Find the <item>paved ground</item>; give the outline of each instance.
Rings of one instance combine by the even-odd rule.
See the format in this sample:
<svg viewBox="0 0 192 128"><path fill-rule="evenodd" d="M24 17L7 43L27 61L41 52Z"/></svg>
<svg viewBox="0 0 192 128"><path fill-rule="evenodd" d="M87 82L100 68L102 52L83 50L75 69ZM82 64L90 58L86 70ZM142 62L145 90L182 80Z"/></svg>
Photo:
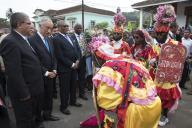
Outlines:
<svg viewBox="0 0 192 128"><path fill-rule="evenodd" d="M61 120L54 122L45 122L45 124L46 128L79 128L79 122L85 120L88 116L89 115L94 113L94 108L92 103L92 99L91 92L88 92L89 99L88 101L84 101L80 99L77 101L83 104L83 107L79 108L73 107L69 107L70 111L71 109L72 114L67 116L67 115L62 114L59 110L59 100L54 100L54 107L53 114L61 118L59 119ZM170 123L165 127L162 128L192 128L192 96L186 95L186 91L184 89L183 91L183 98L181 99L179 108L175 114L170 114Z"/></svg>

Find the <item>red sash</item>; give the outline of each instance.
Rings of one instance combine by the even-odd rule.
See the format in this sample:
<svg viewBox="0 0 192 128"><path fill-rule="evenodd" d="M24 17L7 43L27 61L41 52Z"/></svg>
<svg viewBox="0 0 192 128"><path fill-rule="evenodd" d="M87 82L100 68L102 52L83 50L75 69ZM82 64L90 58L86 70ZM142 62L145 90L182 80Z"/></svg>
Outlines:
<svg viewBox="0 0 192 128"><path fill-rule="evenodd" d="M127 108L129 104L128 98L130 86L131 84L133 74L132 69L132 64L128 63L127 64L126 71L126 75L125 79L126 81L123 87L123 91L122 95L123 99L121 104L118 106L117 113L117 117L118 121L117 124L117 128L124 128L125 122L125 120Z"/></svg>

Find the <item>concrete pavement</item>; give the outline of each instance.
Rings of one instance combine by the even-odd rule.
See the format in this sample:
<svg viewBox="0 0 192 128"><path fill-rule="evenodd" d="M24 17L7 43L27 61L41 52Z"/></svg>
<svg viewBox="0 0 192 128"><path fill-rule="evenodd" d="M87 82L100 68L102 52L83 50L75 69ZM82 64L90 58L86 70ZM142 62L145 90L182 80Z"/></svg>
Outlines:
<svg viewBox="0 0 192 128"><path fill-rule="evenodd" d="M87 119L88 116L94 113L94 109L92 99L92 94L93 93L89 92L88 93L89 100L87 101L82 100L78 98L77 101L83 105L83 106L79 108L70 106L69 109L70 110L72 114L70 115L65 115L60 112L59 109L60 102L59 99L54 100L53 113L53 115L57 116L61 119L59 121L45 122L44 121L45 127L46 128L78 128L80 127L79 123L84 120ZM182 90L183 92L183 96L180 102L178 110L173 114L169 114L170 119L170 123L164 127L161 128L191 128L192 128L192 95L186 95L186 90ZM11 116L11 119L14 120L14 118L15 117ZM14 121L12 121L12 125L14 126ZM189 83L186 84L189 85ZM160 128L162 127L158 127ZM1 128L1 125L0 127Z"/></svg>

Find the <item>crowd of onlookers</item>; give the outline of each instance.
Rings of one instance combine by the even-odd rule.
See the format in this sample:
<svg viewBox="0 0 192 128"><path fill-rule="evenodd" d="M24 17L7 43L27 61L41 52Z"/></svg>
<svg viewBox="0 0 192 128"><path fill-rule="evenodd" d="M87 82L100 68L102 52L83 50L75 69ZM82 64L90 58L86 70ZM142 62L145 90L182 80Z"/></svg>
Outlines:
<svg viewBox="0 0 192 128"><path fill-rule="evenodd" d="M5 33L1 35L0 53L3 58L0 59L1 66L0 71L0 118L1 122L6 122L4 125L10 124L2 119L8 119L5 100L5 96L9 96L13 107L18 128L27 128L44 127L42 123L44 121L56 121L60 119L52 114L53 98L57 98L60 93L60 111L64 114L69 115L72 113L68 108L69 105L76 107L82 107L83 105L77 101L77 96L84 100L88 100L86 93L87 90L92 90L92 76L93 74L92 59L91 53L87 52L87 45L91 40L92 35L87 32L83 33L83 29L81 24L76 24L74 27L74 32L69 32L69 25L63 21L59 21L55 25L50 19L44 18L39 22L39 30L35 30L34 26L27 15L23 13L14 13L11 17L10 21L11 29L9 33ZM192 84L192 73L190 73L192 62L192 38L190 29L181 28L175 23L171 23L170 28L169 37L182 43L187 48L187 55L184 67L182 78L180 82L180 87L186 89L185 84L189 76ZM155 39L157 37L153 28L145 29L145 40L152 45L157 43ZM128 43L130 47L133 47L135 42L134 35L135 31L131 32L124 32L122 37L124 41ZM95 34L106 36L112 41L115 34L105 29L101 32ZM192 89L187 93L192 95Z"/></svg>

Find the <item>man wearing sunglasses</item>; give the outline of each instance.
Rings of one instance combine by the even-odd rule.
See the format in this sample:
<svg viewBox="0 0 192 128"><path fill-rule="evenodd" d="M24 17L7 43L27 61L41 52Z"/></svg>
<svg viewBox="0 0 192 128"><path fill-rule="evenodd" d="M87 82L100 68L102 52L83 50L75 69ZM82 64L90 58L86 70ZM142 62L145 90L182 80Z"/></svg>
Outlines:
<svg viewBox="0 0 192 128"><path fill-rule="evenodd" d="M115 51L115 54L121 54L126 57L130 57L131 54L130 49L130 48L127 42L123 41L123 30L120 28L116 27L113 32L113 37L112 35L113 39L112 37L113 40L111 44L114 48L115 49L114 53Z"/></svg>
<svg viewBox="0 0 192 128"><path fill-rule="evenodd" d="M16 121L17 128L36 128L35 119L37 115L36 110L38 110L41 103L40 98L39 98L44 91L41 64L34 50L28 42L27 37L31 35L35 31L29 18L26 14L17 12L12 14L10 19L11 31L9 35L5 37L0 46L0 53L2 56L5 64L6 70L5 72L8 78L7 81L7 88L14 110Z"/></svg>
<svg viewBox="0 0 192 128"><path fill-rule="evenodd" d="M77 69L79 65L79 58L76 44L72 41L68 34L69 28L69 26L63 21L58 21L58 24L57 22L59 32L53 39L57 61L57 66L59 79L60 89L60 97L61 101L60 110L63 114L70 115L71 113L68 108L69 104L72 106L76 107L80 107L82 106L81 104L76 102L76 90L77 82L76 84L77 78Z"/></svg>

